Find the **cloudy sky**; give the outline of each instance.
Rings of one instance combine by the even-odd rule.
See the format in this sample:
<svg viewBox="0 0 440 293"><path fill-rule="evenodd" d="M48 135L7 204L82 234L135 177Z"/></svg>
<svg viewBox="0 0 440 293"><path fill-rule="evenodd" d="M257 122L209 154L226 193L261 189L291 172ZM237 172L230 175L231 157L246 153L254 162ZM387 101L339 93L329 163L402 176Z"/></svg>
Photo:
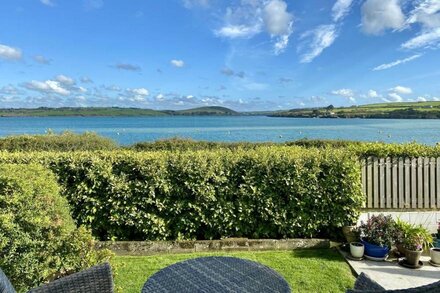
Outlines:
<svg viewBox="0 0 440 293"><path fill-rule="evenodd" d="M239 110L266 110L333 105L346 106L382 102L440 100L440 0L169 0L165 1L147 0L2 0L0 6L0 107L121 106L160 109L179 109L207 105L220 105Z"/></svg>

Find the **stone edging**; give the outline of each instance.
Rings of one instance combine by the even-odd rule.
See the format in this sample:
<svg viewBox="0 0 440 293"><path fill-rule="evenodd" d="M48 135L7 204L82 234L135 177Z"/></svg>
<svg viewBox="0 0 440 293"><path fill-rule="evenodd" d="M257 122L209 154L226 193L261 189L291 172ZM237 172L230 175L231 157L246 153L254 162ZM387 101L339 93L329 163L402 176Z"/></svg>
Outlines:
<svg viewBox="0 0 440 293"><path fill-rule="evenodd" d="M228 238L230 239L214 240L175 241L134 241L98 242L98 248L108 248L118 255L151 255L161 253L182 253L205 252L234 251L251 251L274 250L287 250L307 248L330 248L330 241L326 239L284 239L280 240L272 239L258 239L236 238Z"/></svg>

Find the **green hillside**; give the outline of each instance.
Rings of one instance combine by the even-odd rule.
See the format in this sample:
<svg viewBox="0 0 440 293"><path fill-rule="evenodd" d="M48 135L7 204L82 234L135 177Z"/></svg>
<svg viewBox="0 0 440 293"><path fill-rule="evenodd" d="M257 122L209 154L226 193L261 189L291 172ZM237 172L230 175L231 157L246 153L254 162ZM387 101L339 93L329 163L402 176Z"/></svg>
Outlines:
<svg viewBox="0 0 440 293"><path fill-rule="evenodd" d="M239 113L230 109L223 107L204 107L185 110L174 111L170 110L163 110L163 111L148 109L131 108L109 107L74 107L52 108L40 107L42 108L28 109L23 108L19 109L0 109L0 117L37 117L60 116L161 116L184 115L225 116L236 115L240 115Z"/></svg>
<svg viewBox="0 0 440 293"><path fill-rule="evenodd" d="M440 119L440 101L432 101L430 102L413 102L391 103L383 103L358 106L335 108L331 106L319 108L295 109L271 114L268 116L277 117L317 118L383 118L406 119Z"/></svg>
<svg viewBox="0 0 440 293"><path fill-rule="evenodd" d="M172 111L170 111L172 115L176 115L195 116L207 115L214 116L233 116L240 115L240 113L225 107L216 106L212 106L210 107L202 107L184 110Z"/></svg>

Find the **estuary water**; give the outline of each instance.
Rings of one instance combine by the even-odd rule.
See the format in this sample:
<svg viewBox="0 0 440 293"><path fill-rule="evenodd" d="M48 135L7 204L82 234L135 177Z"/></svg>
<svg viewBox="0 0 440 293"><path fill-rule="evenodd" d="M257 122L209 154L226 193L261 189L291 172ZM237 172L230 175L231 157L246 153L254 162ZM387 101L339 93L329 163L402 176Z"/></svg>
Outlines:
<svg viewBox="0 0 440 293"><path fill-rule="evenodd" d="M237 141L261 142L266 141L280 142L304 138L315 139L341 139L371 141L398 142L409 142L413 141L433 145L440 141L440 120L411 120L389 119L352 119L278 118L258 116L209 117L203 116L174 116L170 117L0 117L0 136L23 134L42 134L48 131L61 132L66 130L78 133L90 131L109 137L124 145L142 141L152 141L171 137L190 138L197 140L220 141L232 142Z"/></svg>

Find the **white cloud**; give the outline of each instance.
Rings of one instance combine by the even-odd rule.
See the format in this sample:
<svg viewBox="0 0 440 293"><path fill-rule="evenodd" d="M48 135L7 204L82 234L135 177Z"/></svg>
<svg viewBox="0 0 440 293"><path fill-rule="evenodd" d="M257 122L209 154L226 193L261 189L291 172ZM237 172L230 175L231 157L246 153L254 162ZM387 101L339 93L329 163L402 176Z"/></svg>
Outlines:
<svg viewBox="0 0 440 293"><path fill-rule="evenodd" d="M232 39L241 38L251 38L265 30L271 37L275 54L283 53L288 45L290 36L293 31L293 15L288 11L286 2L282 0L269 0L265 1L259 0L241 0L238 5L232 5L227 7L224 19L224 23L219 29L214 30L215 36Z"/></svg>
<svg viewBox="0 0 440 293"><path fill-rule="evenodd" d="M135 94L138 95L143 96L147 96L149 95L149 91L145 88L134 88L136 89L132 89L128 90Z"/></svg>
<svg viewBox="0 0 440 293"><path fill-rule="evenodd" d="M228 38L249 38L261 32L261 25L257 24L253 26L241 25L227 25L218 30L215 31L215 35Z"/></svg>
<svg viewBox="0 0 440 293"><path fill-rule="evenodd" d="M410 16L408 17L407 22L409 24L417 23L418 22L422 24L426 29L432 28L436 28L440 27L440 14L437 13L440 11L440 1L436 0L419 0L416 7L410 12Z"/></svg>
<svg viewBox="0 0 440 293"><path fill-rule="evenodd" d="M51 60L41 55L37 55L33 57L34 61L41 64L48 65L51 63Z"/></svg>
<svg viewBox="0 0 440 293"><path fill-rule="evenodd" d="M93 80L90 78L86 76L84 76L80 78L80 81L83 83L93 83Z"/></svg>
<svg viewBox="0 0 440 293"><path fill-rule="evenodd" d="M185 66L185 64L183 60L178 60L174 59L170 61L171 64L176 67L181 68Z"/></svg>
<svg viewBox="0 0 440 293"><path fill-rule="evenodd" d="M156 94L155 100L160 102L165 100L165 96L162 94L158 94L157 96Z"/></svg>
<svg viewBox="0 0 440 293"><path fill-rule="evenodd" d="M369 90L368 93L368 97L373 98L377 98L381 96L376 92L378 91L373 90Z"/></svg>
<svg viewBox="0 0 440 293"><path fill-rule="evenodd" d="M363 31L368 34L380 34L388 29L398 29L402 28L405 24L405 17L403 13L398 0L366 0L362 6L361 11L362 19L361 23Z"/></svg>
<svg viewBox="0 0 440 293"><path fill-rule="evenodd" d="M402 86L397 86L388 90L398 94L411 94L413 92L411 88Z"/></svg>
<svg viewBox="0 0 440 293"><path fill-rule="evenodd" d="M288 45L289 41L289 36L291 35L284 35L280 37L278 37L278 41L274 44L274 52L277 56L278 55L284 52Z"/></svg>
<svg viewBox="0 0 440 293"><path fill-rule="evenodd" d="M48 6L54 6L54 2L53 4L52 0L40 0L41 3Z"/></svg>
<svg viewBox="0 0 440 293"><path fill-rule="evenodd" d="M118 63L112 67L120 70L135 71L141 71L141 67L137 65L133 64L125 63Z"/></svg>
<svg viewBox="0 0 440 293"><path fill-rule="evenodd" d="M333 7L332 8L332 16L334 21L337 22L345 17L348 13L353 2L353 0L337 0Z"/></svg>
<svg viewBox="0 0 440 293"><path fill-rule="evenodd" d="M341 89L332 91L331 94L348 98L352 98L354 95L354 94L353 90L345 88Z"/></svg>
<svg viewBox="0 0 440 293"><path fill-rule="evenodd" d="M422 54L417 54L407 58L401 59L395 61L390 63L382 64L374 68L373 67L373 71L376 71L388 69L398 65L406 63L416 59L422 56Z"/></svg>
<svg viewBox="0 0 440 293"><path fill-rule="evenodd" d="M274 36L277 40L274 45L274 51L276 55L283 53L287 46L289 42L289 38L293 31L292 29L293 23L293 15L287 11L287 5L284 1L278 0L272 0L263 8L263 19L266 29L273 39Z"/></svg>
<svg viewBox="0 0 440 293"><path fill-rule="evenodd" d="M428 100L424 97L420 96L417 98L417 101L421 102L425 102Z"/></svg>
<svg viewBox="0 0 440 293"><path fill-rule="evenodd" d="M66 96L70 94L70 91L62 87L62 86L59 81L50 80L42 81L44 82L32 80L31 82L24 83L24 87L30 90L32 90L44 93L52 93L61 95Z"/></svg>
<svg viewBox="0 0 440 293"><path fill-rule="evenodd" d="M18 60L22 58L22 53L20 49L12 47L6 45L0 44L0 58L8 60Z"/></svg>
<svg viewBox="0 0 440 293"><path fill-rule="evenodd" d="M69 85L67 86L73 85L75 84L75 80L72 78L61 74L61 75L56 76L55 79L55 80L64 85Z"/></svg>
<svg viewBox="0 0 440 293"><path fill-rule="evenodd" d="M415 2L414 10L410 11L409 16L406 21L406 28L410 28L414 24L419 24L421 28L420 32L414 37L410 39L401 45L402 48L407 49L432 48L440 48L440 1L436 0L419 0Z"/></svg>
<svg viewBox="0 0 440 293"><path fill-rule="evenodd" d="M293 15L287 11L287 5L284 1L278 0L272 0L266 4L263 10L263 20L265 24L266 30L272 35L277 36L290 34L291 30L291 26L293 19Z"/></svg>
<svg viewBox="0 0 440 293"><path fill-rule="evenodd" d="M394 93L389 93L388 95L388 99L384 98L383 99L384 101L389 102L402 102L403 100L403 98L399 95L398 94L393 92Z"/></svg>
<svg viewBox="0 0 440 293"><path fill-rule="evenodd" d="M428 47L439 46L440 44L440 27L435 29L424 32L413 38L402 44L402 48L409 49L423 48Z"/></svg>
<svg viewBox="0 0 440 293"><path fill-rule="evenodd" d="M318 56L328 47L332 45L334 41L337 37L336 26L333 24L329 25L322 25L311 31L304 33L301 37L302 40L308 38L310 39L307 46L308 47L308 51L302 55L300 59L301 63L308 63Z"/></svg>

